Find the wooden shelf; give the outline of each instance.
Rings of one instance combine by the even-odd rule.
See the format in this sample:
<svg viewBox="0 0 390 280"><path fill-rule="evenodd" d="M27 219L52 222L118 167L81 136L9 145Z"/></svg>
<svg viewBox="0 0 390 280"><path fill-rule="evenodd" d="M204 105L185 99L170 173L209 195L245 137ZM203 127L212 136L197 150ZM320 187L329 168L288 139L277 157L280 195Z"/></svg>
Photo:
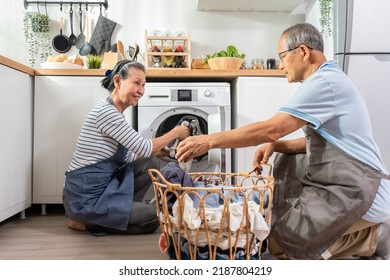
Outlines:
<svg viewBox="0 0 390 280"><path fill-rule="evenodd" d="M147 69L168 69L183 70L187 70L191 69L191 58L190 35L188 30L187 36L148 36L148 32L149 31L145 30L146 65L145 65ZM179 45L182 47L182 52L175 52ZM153 51L156 46L159 51Z"/></svg>

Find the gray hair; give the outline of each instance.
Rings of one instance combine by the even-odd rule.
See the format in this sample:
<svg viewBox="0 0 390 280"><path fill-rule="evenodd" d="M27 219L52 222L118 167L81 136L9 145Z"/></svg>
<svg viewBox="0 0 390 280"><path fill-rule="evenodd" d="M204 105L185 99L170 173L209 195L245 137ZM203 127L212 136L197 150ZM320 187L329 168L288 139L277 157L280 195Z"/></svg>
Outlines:
<svg viewBox="0 0 390 280"><path fill-rule="evenodd" d="M114 76L117 75L122 79L126 79L129 75L130 69L133 68L143 71L145 74L145 66L142 64L136 61L126 60L120 60L115 66L113 70L107 70L106 73L106 77L102 79L101 84L104 88L105 88L111 93L114 89L115 88L114 83Z"/></svg>
<svg viewBox="0 0 390 280"><path fill-rule="evenodd" d="M319 50L323 52L324 48L324 44L322 36L318 29L312 25L308 23L300 23L286 29L282 34L282 36L286 36L286 48L291 49L295 48L303 44L307 46L316 50Z"/></svg>

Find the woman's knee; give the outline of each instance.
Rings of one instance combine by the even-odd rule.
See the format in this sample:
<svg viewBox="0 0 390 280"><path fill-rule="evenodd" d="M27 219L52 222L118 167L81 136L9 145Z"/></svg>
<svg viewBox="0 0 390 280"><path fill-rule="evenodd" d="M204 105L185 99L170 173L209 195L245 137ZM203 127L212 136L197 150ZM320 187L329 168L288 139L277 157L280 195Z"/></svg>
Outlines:
<svg viewBox="0 0 390 280"><path fill-rule="evenodd" d="M131 215L130 214L129 224L141 224L156 220L157 219L157 215L156 210L152 205L145 203L141 202L133 201Z"/></svg>
<svg viewBox="0 0 390 280"><path fill-rule="evenodd" d="M137 176L147 173L148 169L158 169L159 167L159 162L157 158L155 157L150 157L148 158L143 158L139 159L134 162L134 175Z"/></svg>

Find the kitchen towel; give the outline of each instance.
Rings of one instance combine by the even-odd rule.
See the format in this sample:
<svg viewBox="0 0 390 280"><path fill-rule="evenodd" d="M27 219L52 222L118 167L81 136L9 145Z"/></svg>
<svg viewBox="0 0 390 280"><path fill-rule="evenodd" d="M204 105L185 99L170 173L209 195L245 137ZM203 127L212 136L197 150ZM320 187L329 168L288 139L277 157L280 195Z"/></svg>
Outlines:
<svg viewBox="0 0 390 280"><path fill-rule="evenodd" d="M97 53L97 54L101 54L104 45L104 47L107 52L111 50L111 36L115 28L117 23L101 15L100 14L97 23L90 40L90 44L94 47Z"/></svg>

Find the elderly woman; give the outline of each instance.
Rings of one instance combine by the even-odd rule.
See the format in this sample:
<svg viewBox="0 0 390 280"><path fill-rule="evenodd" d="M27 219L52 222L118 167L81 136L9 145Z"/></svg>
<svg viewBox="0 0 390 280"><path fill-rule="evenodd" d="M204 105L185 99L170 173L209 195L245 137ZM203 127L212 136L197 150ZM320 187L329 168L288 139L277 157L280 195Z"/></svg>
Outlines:
<svg viewBox="0 0 390 280"><path fill-rule="evenodd" d="M130 106L136 106L139 99L143 96L146 79L144 66L137 62L124 60L117 63L112 71L107 71L106 76L101 82L102 86L108 90L109 94L105 100L101 100L89 113L82 128L73 157L66 175L63 197L64 208L69 220L69 227L74 229L87 230L93 234L117 233L134 234L147 233L155 231L159 225L154 206L142 202L151 182L147 172L148 168L158 168L156 158L150 156L161 156L166 145L175 139L183 139L190 135L188 128L183 126L177 126L163 136L152 139L145 139L125 121L123 111Z"/></svg>

